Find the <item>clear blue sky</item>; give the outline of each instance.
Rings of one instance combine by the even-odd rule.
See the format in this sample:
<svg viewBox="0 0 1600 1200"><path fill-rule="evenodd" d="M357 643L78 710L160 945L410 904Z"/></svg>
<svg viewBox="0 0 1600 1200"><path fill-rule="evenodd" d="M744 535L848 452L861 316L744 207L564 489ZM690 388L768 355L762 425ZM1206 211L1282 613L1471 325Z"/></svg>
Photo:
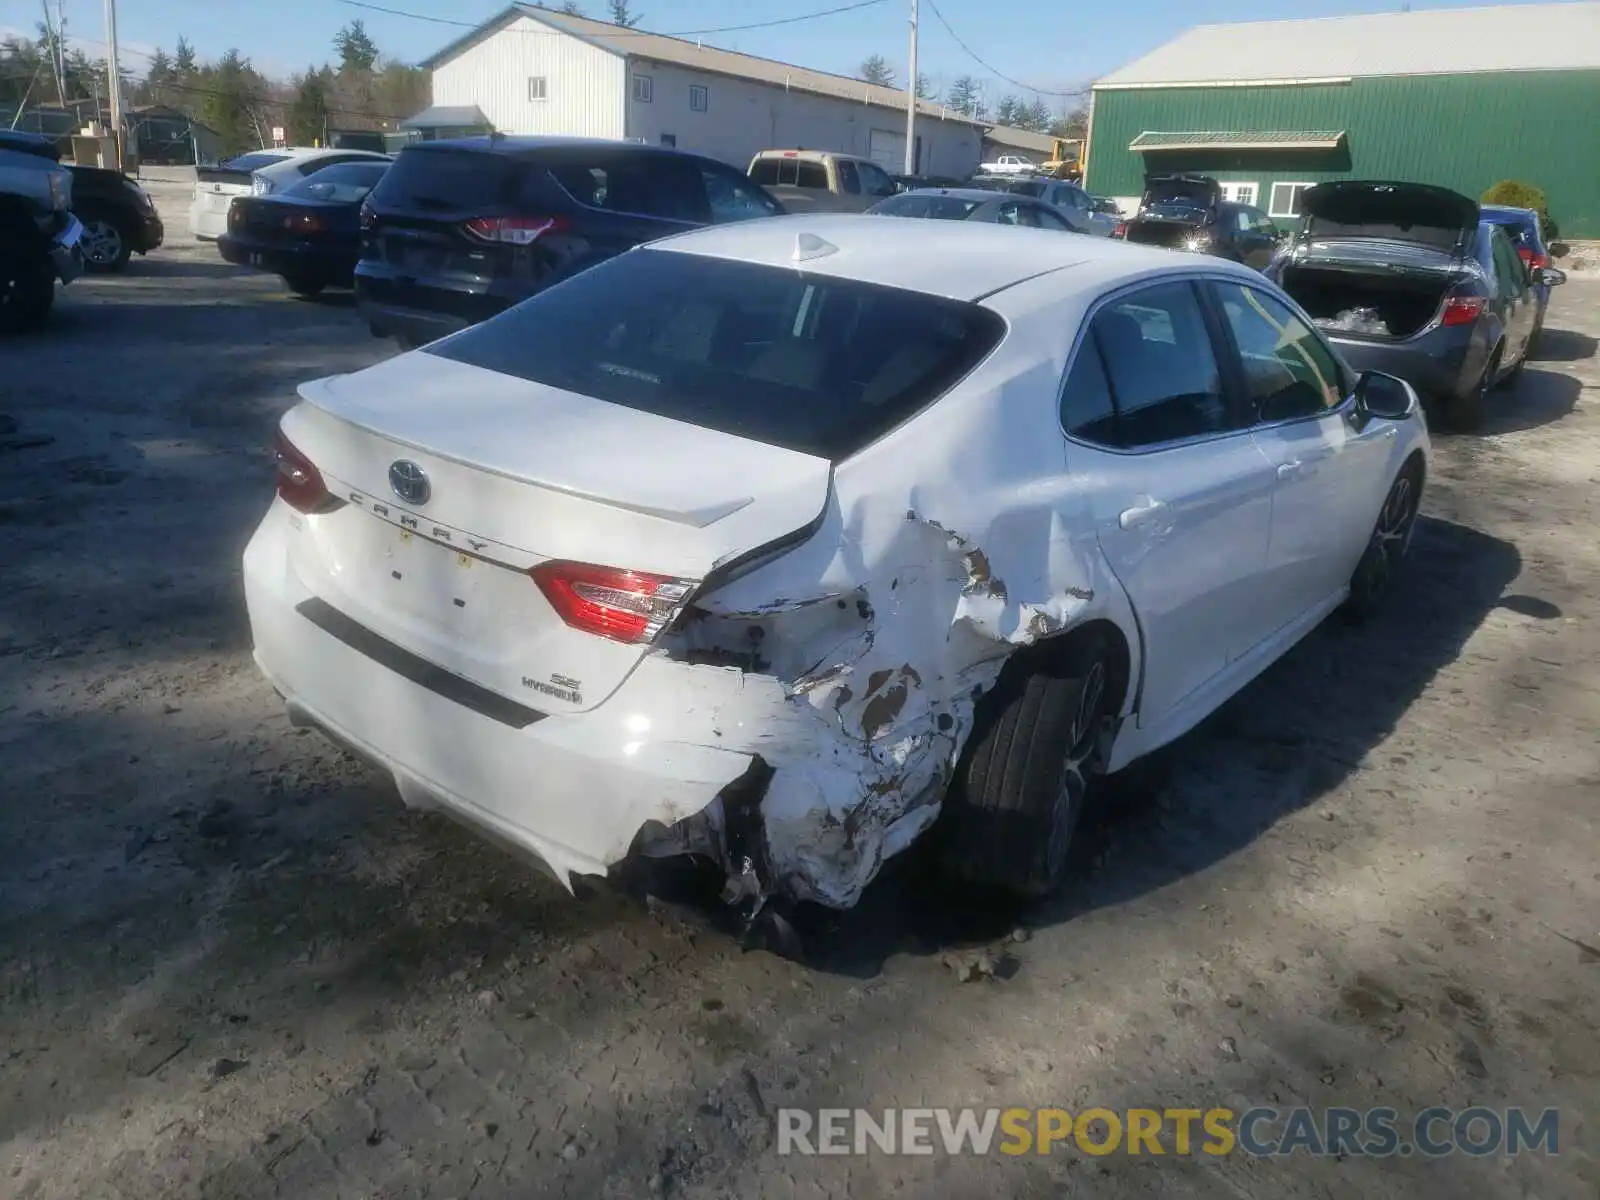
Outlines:
<svg viewBox="0 0 1600 1200"><path fill-rule="evenodd" d="M997 71L1039 89L1068 90L1145 53L1193 24L1397 10L1401 5L1348 0L1279 0L1268 9L1248 0L1091 0L1075 5L1026 0L932 0L961 40ZM414 63L466 31L427 21L359 9L339 0L118 0L119 39L128 50L126 66L137 73L145 60L137 53L158 46L170 49L181 33L206 58L236 46L268 74L283 75L332 56L331 37L349 19L360 18L383 52ZM884 0L861 10L774 28L705 36L706 42L823 70L853 75L864 56L880 53L904 76L910 0ZM851 0L631 0L643 28L666 34L777 19L839 6ZM1020 90L990 74L964 51L924 0L922 4L921 68L941 91L961 73L987 79L988 98ZM479 22L504 7L491 0L373 0L385 7L460 21ZM84 49L97 54L104 35L102 0L64 0L69 35L95 40ZM22 26L31 33L35 3L7 0L5 25ZM589 15L604 17L605 0L579 0ZM1461 3L1417 1L1411 8L1460 7Z"/></svg>

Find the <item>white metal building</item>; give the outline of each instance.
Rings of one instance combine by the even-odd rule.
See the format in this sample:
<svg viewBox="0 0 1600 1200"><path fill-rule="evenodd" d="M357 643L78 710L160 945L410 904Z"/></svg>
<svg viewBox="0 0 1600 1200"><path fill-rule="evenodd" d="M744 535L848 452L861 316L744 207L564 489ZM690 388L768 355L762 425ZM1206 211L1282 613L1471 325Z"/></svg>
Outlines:
<svg viewBox="0 0 1600 1200"><path fill-rule="evenodd" d="M433 106L475 106L499 132L510 134L561 134L637 140L697 152L744 169L756 152L772 148L829 150L870 157L892 173L903 170L907 96L903 91L529 5L516 3L421 64L432 72ZM964 177L978 168L986 128L937 104L920 101L916 128L918 173Z"/></svg>

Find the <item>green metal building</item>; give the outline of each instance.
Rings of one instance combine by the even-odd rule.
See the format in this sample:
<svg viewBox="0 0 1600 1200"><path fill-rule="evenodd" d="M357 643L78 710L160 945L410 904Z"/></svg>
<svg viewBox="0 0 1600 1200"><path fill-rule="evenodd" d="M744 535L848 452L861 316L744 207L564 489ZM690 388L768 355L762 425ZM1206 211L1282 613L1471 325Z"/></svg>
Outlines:
<svg viewBox="0 0 1600 1200"><path fill-rule="evenodd" d="M1299 193L1312 183L1343 177L1434 183L1476 198L1496 180L1516 179L1543 188L1562 237L1600 238L1600 2L1504 5L1197 27L1093 85L1087 153L1087 187L1127 205L1137 201L1146 172L1196 171L1217 177L1229 197L1254 204L1283 221L1297 214Z"/></svg>

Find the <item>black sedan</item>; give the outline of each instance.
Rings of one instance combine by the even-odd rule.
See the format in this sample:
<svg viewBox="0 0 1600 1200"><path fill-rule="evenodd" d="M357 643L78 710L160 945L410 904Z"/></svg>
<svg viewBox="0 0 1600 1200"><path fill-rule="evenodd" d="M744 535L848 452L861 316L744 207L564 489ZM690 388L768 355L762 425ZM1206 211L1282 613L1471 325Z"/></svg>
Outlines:
<svg viewBox="0 0 1600 1200"><path fill-rule="evenodd" d="M1266 268L1277 252L1283 234L1266 212L1249 205L1224 199L1221 185L1212 177L1193 174L1148 175L1136 215L1113 230L1112 235L1130 242L1222 257L1262 270Z"/></svg>
<svg viewBox="0 0 1600 1200"><path fill-rule="evenodd" d="M912 190L884 199L866 211L871 214L904 217L970 221L1046 229L1063 232L1078 232L1050 205L1027 196L996 192L977 188L939 188Z"/></svg>
<svg viewBox="0 0 1600 1200"><path fill-rule="evenodd" d="M360 254L359 212L362 202L390 165L381 161L341 163L315 172L284 191L268 195L236 197L229 206L228 231L217 240L220 253L230 263L251 266L280 275L293 293L312 297L328 287L352 288L354 269Z"/></svg>

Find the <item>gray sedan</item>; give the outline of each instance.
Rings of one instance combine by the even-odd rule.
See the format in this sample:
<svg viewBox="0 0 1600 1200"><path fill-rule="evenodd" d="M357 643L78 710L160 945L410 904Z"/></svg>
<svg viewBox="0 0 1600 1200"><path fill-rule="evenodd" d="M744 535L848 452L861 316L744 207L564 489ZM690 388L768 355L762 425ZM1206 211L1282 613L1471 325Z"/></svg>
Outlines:
<svg viewBox="0 0 1600 1200"><path fill-rule="evenodd" d="M1029 197L974 188L915 189L883 200L868 210L870 214L905 217L965 221L1046 229L1063 232L1078 232L1059 211L1050 205Z"/></svg>

